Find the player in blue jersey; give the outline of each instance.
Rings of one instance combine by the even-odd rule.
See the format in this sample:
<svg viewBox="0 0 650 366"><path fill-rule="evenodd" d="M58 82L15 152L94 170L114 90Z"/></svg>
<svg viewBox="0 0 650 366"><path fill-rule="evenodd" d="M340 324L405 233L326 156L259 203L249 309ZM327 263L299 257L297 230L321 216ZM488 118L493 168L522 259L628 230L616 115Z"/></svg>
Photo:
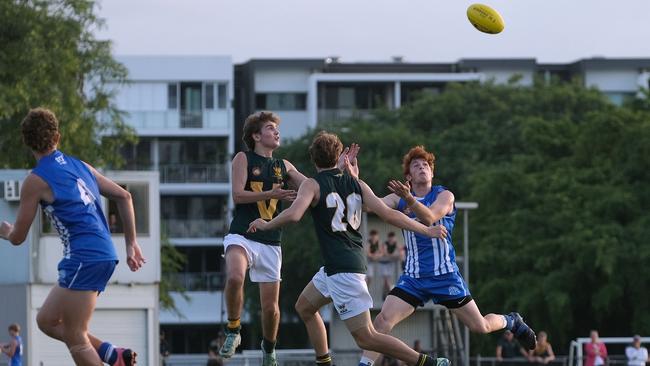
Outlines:
<svg viewBox="0 0 650 366"><path fill-rule="evenodd" d="M420 146L415 146L405 155L403 161L403 172L406 179L406 184L396 180L390 181L388 187L393 193L382 199L387 206L402 212L425 225L443 225L447 230L448 236L444 238L428 238L412 231L403 230L406 252L406 261L403 274L399 278L396 286L391 290L374 322L375 329L387 334L397 324L414 312L416 308L431 300L450 309L471 331L479 333L488 333L503 329L511 330L526 349L535 349L536 339L534 331L526 324L518 313L514 312L506 315L490 314L483 316L471 296L468 287L461 275L455 260L455 253L451 239L456 213L453 193L442 186L432 184L435 156ZM359 365L372 365L379 355L372 352L364 352ZM349 155L356 165L356 150Z"/></svg>
<svg viewBox="0 0 650 366"><path fill-rule="evenodd" d="M8 330L11 340L9 343L0 345L0 350L7 355L10 359L9 366L22 366L22 360L23 348L22 339L19 334L20 334L20 326L17 324L11 324L8 328Z"/></svg>
<svg viewBox="0 0 650 366"><path fill-rule="evenodd" d="M92 166L56 150L60 137L57 118L50 110L38 108L30 111L21 124L23 142L31 150L38 164L25 179L21 188L20 203L15 224L4 221L0 224L0 237L18 246L24 241L40 205L60 235L63 246L63 258L58 265L59 274L58 285L53 287L37 315L36 321L40 329L49 336L65 343L76 365L101 365L105 362L113 366L134 365L136 354L131 349L117 348L107 342L103 342L89 333L88 327L99 293L104 290L118 262L106 219L101 207L100 194L116 202L125 231L127 264L132 271L138 270L146 262L136 241L135 219L131 194L98 172Z"/></svg>

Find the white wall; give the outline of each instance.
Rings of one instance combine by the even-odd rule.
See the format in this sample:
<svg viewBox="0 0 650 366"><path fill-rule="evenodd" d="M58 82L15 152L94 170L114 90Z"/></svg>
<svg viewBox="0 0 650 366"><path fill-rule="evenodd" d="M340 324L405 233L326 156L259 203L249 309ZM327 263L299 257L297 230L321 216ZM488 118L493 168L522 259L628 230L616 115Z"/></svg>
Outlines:
<svg viewBox="0 0 650 366"><path fill-rule="evenodd" d="M260 93L267 92L307 92L309 84L310 70L292 69L271 69L259 68L255 70L254 78L255 86L255 91Z"/></svg>
<svg viewBox="0 0 650 366"><path fill-rule="evenodd" d="M534 72L527 68L518 68L520 69L512 68L504 69L498 68L481 68L480 72L484 74L486 80L494 79L496 83L501 84L508 83L509 79L515 75L518 74L522 76L518 83L519 85L528 86L532 86L534 77Z"/></svg>
<svg viewBox="0 0 650 366"><path fill-rule="evenodd" d="M589 87L595 86L602 91L626 91L635 92L638 90L639 72L635 70L585 70L585 84Z"/></svg>
<svg viewBox="0 0 650 366"><path fill-rule="evenodd" d="M122 86L117 93L115 100L119 109L127 111L162 111L167 110L168 105L167 94L167 83L163 82L133 82Z"/></svg>

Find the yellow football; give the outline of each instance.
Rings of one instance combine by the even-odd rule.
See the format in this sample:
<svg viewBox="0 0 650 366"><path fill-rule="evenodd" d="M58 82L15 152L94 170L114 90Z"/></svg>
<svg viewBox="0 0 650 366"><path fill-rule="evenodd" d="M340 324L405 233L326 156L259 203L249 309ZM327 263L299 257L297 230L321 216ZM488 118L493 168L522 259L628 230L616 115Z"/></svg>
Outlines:
<svg viewBox="0 0 650 366"><path fill-rule="evenodd" d="M471 4L467 10L467 16L470 22L475 28L484 33L495 34L499 33L503 30L505 25L502 17L497 11L486 5L485 4Z"/></svg>

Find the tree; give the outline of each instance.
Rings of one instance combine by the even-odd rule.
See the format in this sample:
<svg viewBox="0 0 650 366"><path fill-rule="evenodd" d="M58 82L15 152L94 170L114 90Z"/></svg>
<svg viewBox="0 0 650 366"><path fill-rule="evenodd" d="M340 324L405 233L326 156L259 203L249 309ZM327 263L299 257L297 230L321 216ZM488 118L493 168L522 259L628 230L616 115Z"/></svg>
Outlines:
<svg viewBox="0 0 650 366"><path fill-rule="evenodd" d="M107 165L118 166L121 161L116 149L128 142L135 142L135 136L123 122L120 113L112 102L112 94L106 85L106 81L124 82L127 74L126 69L111 57L111 42L94 39L94 30L104 24L95 14L95 2L86 0L9 0L0 2L0 88L0 168L27 168L33 166L33 157L20 141L19 123L31 108L42 106L53 110L59 119L62 136L61 147L69 154L82 157L94 165L103 166Z"/></svg>
<svg viewBox="0 0 650 366"><path fill-rule="evenodd" d="M512 84L474 83L449 85L440 95L425 95L395 111L381 111L368 120L355 120L323 127L337 133L345 143L360 142L361 177L380 195L386 194L386 182L392 178L401 179L401 156L414 144L422 144L436 153L435 182L445 185L454 192L457 200L479 202L479 209L472 213L470 289L484 313L520 311L535 329L548 331L552 342L559 352L568 352L568 341L598 328L603 335L621 336L650 331L649 299L642 293L650 286L650 272L641 270L650 256L650 248L645 243L650 232L650 192L646 188L650 183L650 110L646 99L635 100L624 106L616 106L597 90L584 87L580 81L547 83L538 80L531 88ZM319 258L319 253L303 243L311 231L307 224L287 229L283 247L285 272L302 273L313 270L313 264L293 255L293 251ZM315 131L282 148L279 155L287 158L308 175L315 172L308 161L307 147ZM477 336L472 337L473 353L491 354L496 337ZM293 287L292 280L304 285L309 278L285 276L283 296L295 299L296 293L285 292ZM455 242L460 244L462 233L458 230L452 235Z"/></svg>

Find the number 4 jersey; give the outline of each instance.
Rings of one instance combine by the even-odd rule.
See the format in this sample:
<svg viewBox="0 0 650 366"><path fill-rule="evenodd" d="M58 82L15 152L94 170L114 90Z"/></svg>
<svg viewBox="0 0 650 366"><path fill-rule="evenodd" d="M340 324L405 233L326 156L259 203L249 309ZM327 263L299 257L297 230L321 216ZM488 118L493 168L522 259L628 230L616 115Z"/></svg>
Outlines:
<svg viewBox="0 0 650 366"><path fill-rule="evenodd" d="M324 262L325 273L329 276L339 273L360 273L365 274L367 269L361 234L358 231L361 224L362 200L362 193L360 185L356 179L347 174L343 174L338 168L319 172L314 178L320 187L320 197L316 206L312 207L311 211Z"/></svg>
<svg viewBox="0 0 650 366"><path fill-rule="evenodd" d="M55 150L52 154L42 157L32 172L48 184L54 196L54 202L50 203L41 202L41 206L60 236L64 247L63 254L65 259L71 259L83 262L118 260L104 214L101 207L99 188L94 175L84 163Z"/></svg>

